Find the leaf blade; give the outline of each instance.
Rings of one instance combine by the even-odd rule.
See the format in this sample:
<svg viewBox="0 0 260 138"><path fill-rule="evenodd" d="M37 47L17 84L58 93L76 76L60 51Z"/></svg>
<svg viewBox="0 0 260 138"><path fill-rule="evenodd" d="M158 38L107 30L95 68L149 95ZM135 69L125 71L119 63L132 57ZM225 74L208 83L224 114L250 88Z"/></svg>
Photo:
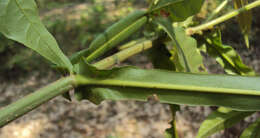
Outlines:
<svg viewBox="0 0 260 138"><path fill-rule="evenodd" d="M249 127L244 130L241 135L240 138L260 138L260 130L259 132L260 126L260 119L257 119L255 122L250 125L249 126Z"/></svg>
<svg viewBox="0 0 260 138"><path fill-rule="evenodd" d="M233 111L229 109L221 107L216 111L212 112L203 122L200 127L197 135L196 138L205 138L219 131L232 126L242 120L246 117L254 113L255 112L245 112Z"/></svg>
<svg viewBox="0 0 260 138"><path fill-rule="evenodd" d="M224 68L225 72L229 73L230 74L236 74L254 76L255 74L255 72L250 68L246 65L244 64L241 58L237 53L231 46L222 44L221 36L221 32L219 30L216 32L214 32L210 34L203 39L206 39L206 43L207 53L211 56L217 59L215 60Z"/></svg>
<svg viewBox="0 0 260 138"><path fill-rule="evenodd" d="M164 13L170 14L169 15L172 21L177 21L175 22L183 21L190 16L191 16L199 12L204 1L204 0L167 0L160 0L152 6L150 10L150 12L154 12L159 14Z"/></svg>
<svg viewBox="0 0 260 138"><path fill-rule="evenodd" d="M175 63L177 70L183 72L199 72L198 67L204 64L203 63L202 57L197 49L197 44L196 40L186 35L186 34L183 28L179 27L173 28L172 24L171 23L168 19L160 18L159 18L154 21L168 34L168 35L171 39L173 43L173 44L176 48L176 56L173 60Z"/></svg>
<svg viewBox="0 0 260 138"><path fill-rule="evenodd" d="M188 64L187 58L183 51L183 50L179 43L176 39L175 32L174 34L174 29L171 24L170 20L163 18L157 18L155 21L155 23L159 25L159 27L161 27L168 35L171 39L172 41L176 46L178 57L181 65L185 70L186 72L190 72L190 68Z"/></svg>
<svg viewBox="0 0 260 138"><path fill-rule="evenodd" d="M49 33L40 20L37 10L36 3L32 0L23 1L13 0L3 0L0 4L1 11L0 12L0 32L8 38L16 41L23 44L37 52L41 55L55 64L59 65L63 67L68 68L71 72L72 68L72 65L67 57L63 53L59 48L57 43L53 36Z"/></svg>
<svg viewBox="0 0 260 138"><path fill-rule="evenodd" d="M156 94L162 103L175 104L199 105L210 106L222 106L231 108L237 110L249 111L260 110L260 86L258 84L260 77L247 77L223 75L212 75L183 73L179 73L162 70L144 70L130 67L120 68L116 68L112 70L99 71L83 64L81 64L79 71L81 75L75 76L78 84L79 85L87 89L81 92L82 95L86 94L87 96L82 98L97 99L92 102L98 103L104 100L131 100L146 101L147 97L151 95ZM88 70L84 69L88 67Z"/></svg>
<svg viewBox="0 0 260 138"><path fill-rule="evenodd" d="M193 38L189 36L187 36L184 29L180 27L175 27L174 32L176 37L176 41L178 42L181 47L183 52L185 55L187 60L187 64L188 64L190 68L190 72L195 73L200 72L198 68L203 66L203 58L198 49L197 48L197 41Z"/></svg>

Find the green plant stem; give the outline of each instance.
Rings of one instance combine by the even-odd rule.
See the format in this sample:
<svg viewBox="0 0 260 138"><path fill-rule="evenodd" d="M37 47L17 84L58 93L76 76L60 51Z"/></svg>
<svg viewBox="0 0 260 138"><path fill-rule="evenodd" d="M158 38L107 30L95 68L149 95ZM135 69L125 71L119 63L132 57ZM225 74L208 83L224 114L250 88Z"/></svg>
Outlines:
<svg viewBox="0 0 260 138"><path fill-rule="evenodd" d="M218 18L201 25L194 27L188 28L186 31L187 35L192 35L192 34L200 32L200 31L208 29L215 26L216 25L221 23L234 17L238 15L242 12L247 11L249 10L257 7L260 6L260 0L256 0L258 1L255 1L251 3L246 5L246 6L239 9L233 11L222 16Z"/></svg>
<svg viewBox="0 0 260 138"><path fill-rule="evenodd" d="M177 111L181 110L180 109L180 107L181 106L177 105L170 104L170 106L169 104L172 116L171 127L172 125L171 129L168 130L170 135L171 135L171 138L178 138L178 133L176 125L176 115Z"/></svg>
<svg viewBox="0 0 260 138"><path fill-rule="evenodd" d="M100 69L105 69L112 66L113 65L119 63L117 62L121 62L130 57L143 51L148 49L152 47L152 42L151 40L147 40L145 41L140 43L123 50L115 54L100 61L94 64L94 66L95 66Z"/></svg>
<svg viewBox="0 0 260 138"><path fill-rule="evenodd" d="M45 87L40 89L13 103L5 107L0 110L0 127L1 127L17 118L34 109L44 103L59 95L64 93L72 89L73 89L73 85L75 84L74 76L69 76L56 81Z"/></svg>
<svg viewBox="0 0 260 138"><path fill-rule="evenodd" d="M229 0L225 0L213 11L205 21L206 22L207 22L214 18L224 7L228 4Z"/></svg>
<svg viewBox="0 0 260 138"><path fill-rule="evenodd" d="M175 135L175 138L178 138L177 126L176 125L176 111L177 113L176 109L174 112L172 109L172 116L173 124L172 125L174 126L174 130L173 134Z"/></svg>
<svg viewBox="0 0 260 138"><path fill-rule="evenodd" d="M1 127L21 116L31 111L42 104L50 100L55 97L60 95L72 89L76 86L76 83L72 74L71 76L65 77L50 84L34 92L15 102L3 108L0 108L0 127ZM122 61L135 54L139 53L148 48L152 47L152 42L151 40L147 40L142 43L138 44L137 45L121 51L118 53L101 61L94 64L94 66L95 66L101 69L104 69L116 63L115 56L121 61Z"/></svg>

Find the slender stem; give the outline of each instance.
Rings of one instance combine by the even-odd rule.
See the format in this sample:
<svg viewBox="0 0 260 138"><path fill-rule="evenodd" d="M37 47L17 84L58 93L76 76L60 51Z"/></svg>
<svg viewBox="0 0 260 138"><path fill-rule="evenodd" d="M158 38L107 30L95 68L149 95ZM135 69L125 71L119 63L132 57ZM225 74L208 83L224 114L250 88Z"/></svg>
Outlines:
<svg viewBox="0 0 260 138"><path fill-rule="evenodd" d="M135 45L129 48L123 50L115 54L100 61L94 64L94 66L95 66L100 69L105 69L112 66L113 65L119 62L121 62L130 57L143 51L152 47L152 42L151 40L147 40L143 42Z"/></svg>
<svg viewBox="0 0 260 138"><path fill-rule="evenodd" d="M238 15L242 12L247 11L256 7L260 6L260 0L256 0L258 1L255 1L237 10L235 10L222 16L207 23L200 25L196 27L192 27L187 29L186 31L187 35L191 35L195 33L200 32L200 31L208 29L216 25L221 23L234 17Z"/></svg>
<svg viewBox="0 0 260 138"><path fill-rule="evenodd" d="M206 22L207 22L214 18L223 8L227 5L230 0L225 0L213 11L205 21Z"/></svg>
<svg viewBox="0 0 260 138"><path fill-rule="evenodd" d="M30 111L31 111L37 107L53 98L70 90L73 89L73 85L75 84L74 76L69 76L56 81L45 87L40 89L35 92L30 94L23 98L5 107L0 110L0 127L1 127Z"/></svg>
<svg viewBox="0 0 260 138"><path fill-rule="evenodd" d="M171 129L172 133L169 133L173 135L171 136L174 138L178 138L178 133L176 125L176 112L180 110L180 106L179 105L175 105L171 104L169 105L170 107L171 112L172 116L172 123L171 121L172 131Z"/></svg>

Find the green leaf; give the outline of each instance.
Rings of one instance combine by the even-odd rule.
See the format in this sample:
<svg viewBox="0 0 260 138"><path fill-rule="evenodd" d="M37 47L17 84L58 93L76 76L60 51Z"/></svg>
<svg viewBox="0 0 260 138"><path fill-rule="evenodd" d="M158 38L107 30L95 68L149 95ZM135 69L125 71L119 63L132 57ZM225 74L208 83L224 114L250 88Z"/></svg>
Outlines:
<svg viewBox="0 0 260 138"><path fill-rule="evenodd" d="M162 103L175 104L195 105L214 106L222 106L231 108L235 110L253 111L260 110L260 85L258 85L260 78L258 77L247 77L223 75L215 75L180 73L162 70L145 70L131 67L117 68L110 70L98 70L93 67L89 67L83 60L79 65L78 71L80 75L75 76L76 82L82 88L80 94L81 98L90 100L95 103L99 103L104 100L129 100L146 101L147 97L156 94Z"/></svg>
<svg viewBox="0 0 260 138"><path fill-rule="evenodd" d="M96 58L101 55L108 50L112 48L127 38L132 34L142 27L146 22L147 21L147 17L145 17L146 11L135 11L124 18L120 20L111 26L103 33L97 36L90 45L89 48L83 50L76 53L71 56L70 60L71 60L73 64L77 63L81 58L82 57L87 57L87 61L90 62L94 60Z"/></svg>
<svg viewBox="0 0 260 138"><path fill-rule="evenodd" d="M249 126L249 127L244 130L240 137L241 138L260 138L260 130L259 132L260 128L260 119L257 119L255 122L250 125Z"/></svg>
<svg viewBox="0 0 260 138"><path fill-rule="evenodd" d="M154 21L159 25L159 26L163 28L164 31L168 34L172 41L174 46L175 46L176 50L173 47L172 55L173 53L172 59L175 63L175 65L178 71L185 72L199 72L198 68L202 65L203 65L203 59L200 53L197 49L197 44L196 40L186 35L185 31L183 28L179 27L173 28L170 21L166 19L162 18L159 18ZM175 56L174 53L174 52L176 52Z"/></svg>
<svg viewBox="0 0 260 138"><path fill-rule="evenodd" d="M58 65L66 68L72 71L72 65L67 57L63 53L59 48L57 43L53 36L49 33L42 23L38 15L36 3L32 0L1 0L0 5L0 32L8 38L21 43L37 52L44 57L54 63Z"/></svg>
<svg viewBox="0 0 260 138"><path fill-rule="evenodd" d="M221 32L219 31L212 33L209 35L205 37L206 41L206 43L207 53L211 56L217 59L215 60L224 68L227 73L231 74L250 75L255 75L254 71L243 63L240 57L234 49L230 46L222 44L221 36Z"/></svg>
<svg viewBox="0 0 260 138"><path fill-rule="evenodd" d="M200 127L196 138L205 138L215 133L224 129L232 127L235 124L239 122L245 118L246 117L250 115L255 112L247 112L233 111L230 109L222 107L221 107L216 111L212 112L203 122Z"/></svg>
<svg viewBox="0 0 260 138"><path fill-rule="evenodd" d="M180 44L181 47L186 57L187 61L187 62L190 68L190 72L197 73L195 72L199 72L199 67L202 67L203 65L203 58L200 53L200 52L197 48L197 43L195 39L189 36L187 36L184 29L180 27L176 27L175 29L174 27L174 31L176 38L177 43Z"/></svg>
<svg viewBox="0 0 260 138"><path fill-rule="evenodd" d="M199 12L204 1L205 0L159 0L158 2L153 4L154 5L150 8L150 12L155 12L155 14L159 14L161 16L168 16L170 17L172 21L183 21L190 16L191 16Z"/></svg>
<svg viewBox="0 0 260 138"><path fill-rule="evenodd" d="M228 74L253 75L254 75L254 71L242 63L242 60L233 48L229 46L223 45L221 39L221 34L219 30L218 32L214 32L210 34L210 37L206 35L206 50L209 55L215 57L217 61L225 70ZM232 111L232 110L221 107L218 110L210 114L200 127L198 135L197 138L205 137L222 130L226 128L232 127L233 125L237 123L241 120L249 115L250 115L254 112L240 112Z"/></svg>
<svg viewBox="0 0 260 138"><path fill-rule="evenodd" d="M249 34L251 30L252 18L252 14L251 10L246 10L248 11L244 11L237 16L237 20L238 22L243 35L244 35L245 43L248 49L249 47ZM243 7L248 4L248 0L233 0L235 9L238 9Z"/></svg>
<svg viewBox="0 0 260 138"><path fill-rule="evenodd" d="M174 34L174 29L171 23L171 21L165 18L157 18L155 21L159 26L160 27L166 32L171 39L172 41L176 46L177 51L178 61L181 64L178 66L175 66L178 68L179 67L179 70L182 71L184 70L184 72L187 71L185 72L190 72L190 68L188 64L187 58L182 48L176 39L175 32Z"/></svg>

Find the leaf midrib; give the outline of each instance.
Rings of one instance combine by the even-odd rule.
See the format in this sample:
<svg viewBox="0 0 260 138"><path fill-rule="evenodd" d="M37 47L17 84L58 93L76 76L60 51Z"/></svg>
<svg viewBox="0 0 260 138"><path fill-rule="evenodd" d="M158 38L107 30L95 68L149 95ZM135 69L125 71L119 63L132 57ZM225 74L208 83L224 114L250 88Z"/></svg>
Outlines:
<svg viewBox="0 0 260 138"><path fill-rule="evenodd" d="M185 68L187 72L191 72L191 69L190 69L188 61L186 56L182 48L177 39L175 35L174 28L172 26L168 26L171 28L168 29L166 28L168 28L166 23L165 25L160 22L156 22L161 26L162 26L163 30L167 33L173 42L175 42L177 49L178 53L177 54L178 56L180 52L181 56L182 58L183 56L183 60L185 67L183 68ZM172 30L168 30L170 29Z"/></svg>
<svg viewBox="0 0 260 138"><path fill-rule="evenodd" d="M95 85L108 86L127 87L146 88L151 89L155 89L174 90L178 90L189 91L207 93L217 93L226 94L245 95L249 95L260 96L260 91L254 90L246 90L227 88L218 88L214 87L198 86L191 85L171 84L162 83L148 82L144 82L129 80L111 79L107 79L101 80L97 79L85 78L79 75L78 74L76 81L77 79L79 85Z"/></svg>

